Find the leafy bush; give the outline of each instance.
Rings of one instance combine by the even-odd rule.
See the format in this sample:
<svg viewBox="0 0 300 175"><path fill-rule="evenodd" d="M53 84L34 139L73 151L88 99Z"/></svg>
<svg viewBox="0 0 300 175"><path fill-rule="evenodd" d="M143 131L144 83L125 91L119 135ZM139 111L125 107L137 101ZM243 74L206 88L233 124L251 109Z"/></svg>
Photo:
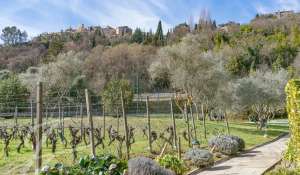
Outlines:
<svg viewBox="0 0 300 175"><path fill-rule="evenodd" d="M123 91L123 95L124 103L125 107L128 107L131 103L133 99L133 91L128 80L120 79L122 80L117 79L116 80L112 80L106 85L101 93L102 99L105 105L106 111L107 112L111 112L116 113L116 111L119 106L120 109L121 101L121 90Z"/></svg>
<svg viewBox="0 0 300 175"><path fill-rule="evenodd" d="M236 136L231 135L227 137L231 137L230 138L237 141L238 143L239 151L243 151L245 148L245 141L241 138L237 136Z"/></svg>
<svg viewBox="0 0 300 175"><path fill-rule="evenodd" d="M184 156L184 159L187 160L191 161L192 165L197 167L201 167L213 164L214 160L213 158L213 154L206 150L200 149L191 149L187 151Z"/></svg>
<svg viewBox="0 0 300 175"><path fill-rule="evenodd" d="M1 95L0 102L0 111L2 112L6 112L12 108L17 107L15 106L21 107L27 99L29 95L29 93L26 87L23 85L22 84L18 77L14 75L12 75L7 78L7 79L0 80L0 97Z"/></svg>
<svg viewBox="0 0 300 175"><path fill-rule="evenodd" d="M176 156L170 155L169 156L168 154L158 159L159 164L165 168L173 170L177 175L180 175L184 173L185 169L185 167L183 161L177 158Z"/></svg>
<svg viewBox="0 0 300 175"><path fill-rule="evenodd" d="M171 171L163 168L159 166L156 162L151 159L143 157L139 157L131 159L128 162L128 175L173 175L175 174Z"/></svg>
<svg viewBox="0 0 300 175"><path fill-rule="evenodd" d="M42 169L41 175L58 175L62 174L67 175L90 175L94 174L109 175L122 175L124 170L127 168L126 163L125 161L119 160L114 156L110 155L101 155L93 158L92 158L88 156L80 159L79 163L69 167L65 167L64 165L59 163L52 167L47 166Z"/></svg>
<svg viewBox="0 0 300 175"><path fill-rule="evenodd" d="M293 163L299 164L300 162L300 158L299 154L300 150L298 144L299 146L300 140L299 130L300 120L300 116L299 112L294 112L298 110L299 110L300 90L300 80L298 79L292 79L294 80L290 80L286 86L285 90L287 95L287 108L289 123L290 132L291 136L289 140L288 146L284 158L289 161Z"/></svg>
<svg viewBox="0 0 300 175"><path fill-rule="evenodd" d="M221 136L217 136L209 140L209 146L215 150L227 155L232 155L236 154L239 150L239 145L238 141L230 137L231 136L219 135Z"/></svg>
<svg viewBox="0 0 300 175"><path fill-rule="evenodd" d="M300 175L300 172L298 171L286 168L281 167L279 168L274 170L267 173L265 174L268 175Z"/></svg>

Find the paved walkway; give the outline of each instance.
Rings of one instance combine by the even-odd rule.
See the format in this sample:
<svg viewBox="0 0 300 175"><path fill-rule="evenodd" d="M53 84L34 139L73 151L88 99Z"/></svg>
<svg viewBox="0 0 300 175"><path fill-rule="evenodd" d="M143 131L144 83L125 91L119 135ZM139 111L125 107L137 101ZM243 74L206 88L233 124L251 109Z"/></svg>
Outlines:
<svg viewBox="0 0 300 175"><path fill-rule="evenodd" d="M282 158L282 152L285 150L287 141L288 141L288 136L284 136L278 140L269 144L259 147L248 152L240 155L229 160L214 166L204 171L199 173L198 175L260 175L270 168Z"/></svg>

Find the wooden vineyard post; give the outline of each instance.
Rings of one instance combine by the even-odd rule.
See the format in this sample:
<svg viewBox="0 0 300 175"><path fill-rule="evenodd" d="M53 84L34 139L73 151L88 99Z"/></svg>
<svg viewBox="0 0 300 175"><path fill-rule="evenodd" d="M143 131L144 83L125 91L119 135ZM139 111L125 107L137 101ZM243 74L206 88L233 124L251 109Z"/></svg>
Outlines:
<svg viewBox="0 0 300 175"><path fill-rule="evenodd" d="M71 103L69 103L68 108L67 118L68 117L72 117L71 108Z"/></svg>
<svg viewBox="0 0 300 175"><path fill-rule="evenodd" d="M93 119L91 114L90 103L90 99L88 91L88 89L85 89L86 104L87 114L89 120L90 130L90 139L91 153L94 158L96 156L95 151L94 136Z"/></svg>
<svg viewBox="0 0 300 175"><path fill-rule="evenodd" d="M62 123L61 110L61 105L59 102L58 106L58 110L59 120L59 127L62 131Z"/></svg>
<svg viewBox="0 0 300 175"><path fill-rule="evenodd" d="M123 95L123 91L121 89L121 98L122 112L124 120L124 126L125 136L126 152L126 157L128 161L130 157L129 152L129 145L128 130L127 117L125 111L124 99Z"/></svg>
<svg viewBox="0 0 300 175"><path fill-rule="evenodd" d="M43 105L42 90L42 83L40 82L38 82L37 89L37 96L36 113L37 118L36 123L35 134L36 138L35 157L36 161L35 166L35 173L38 175L40 172L42 164L42 123L42 110Z"/></svg>
<svg viewBox="0 0 300 175"><path fill-rule="evenodd" d="M147 96L146 99L146 113L147 117L148 131L148 140L150 153L152 153L152 143L151 138L152 140L151 133L151 124L149 110L149 96Z"/></svg>
<svg viewBox="0 0 300 175"><path fill-rule="evenodd" d="M177 146L177 138L176 125L176 121L174 120L176 120L174 115L173 106L173 100L171 97L170 104L171 112L172 120L174 135L173 141L174 143L174 148L177 148L178 144Z"/></svg>
<svg viewBox="0 0 300 175"><path fill-rule="evenodd" d="M15 123L14 121L14 126L17 127L18 125L18 106L15 107L14 117Z"/></svg>
<svg viewBox="0 0 300 175"><path fill-rule="evenodd" d="M194 139L197 140L197 133L196 129L195 120L194 118L192 105L193 103L190 105L190 115L192 119L193 128L194 134Z"/></svg>
<svg viewBox="0 0 300 175"><path fill-rule="evenodd" d="M205 140L207 138L206 125L205 119L206 117L204 113L204 108L203 104L201 104L201 108L203 120L203 123L204 135Z"/></svg>
<svg viewBox="0 0 300 175"><path fill-rule="evenodd" d="M33 109L33 100L30 101L30 106L31 112L30 110L31 122L31 127L34 128L34 122Z"/></svg>
<svg viewBox="0 0 300 175"><path fill-rule="evenodd" d="M80 107L80 128L81 140L83 137L83 105L81 102Z"/></svg>
<svg viewBox="0 0 300 175"><path fill-rule="evenodd" d="M78 113L78 106L79 105L75 104L75 113L76 121L78 121L78 116L79 118ZM80 107L79 106L79 108L80 108Z"/></svg>
<svg viewBox="0 0 300 175"><path fill-rule="evenodd" d="M64 126L65 128L64 123L64 107L63 105L61 110L62 110L61 118L62 116L62 133L64 137Z"/></svg>
<svg viewBox="0 0 300 175"><path fill-rule="evenodd" d="M230 135L230 131L229 124L226 112L224 112L224 116L226 124L227 130L228 135Z"/></svg>
<svg viewBox="0 0 300 175"><path fill-rule="evenodd" d="M119 134L120 122L119 110L119 106L117 104L117 131Z"/></svg>
<svg viewBox="0 0 300 175"><path fill-rule="evenodd" d="M197 116L197 119L200 120L199 110L198 109L198 105L195 103L194 103Z"/></svg>
<svg viewBox="0 0 300 175"><path fill-rule="evenodd" d="M177 145L179 146L177 146L178 158L181 159L181 139L182 138L178 137L178 141Z"/></svg>
<svg viewBox="0 0 300 175"><path fill-rule="evenodd" d="M190 126L188 113L187 108L187 103L185 103L184 105L185 111L184 109L185 113L187 126L187 131L188 129L187 133L188 131L188 143L190 148L191 144L191 135Z"/></svg>
<svg viewBox="0 0 300 175"><path fill-rule="evenodd" d="M105 110L104 101L103 103L103 107L102 105L103 113L102 111L103 119L103 137L105 140L106 132L106 119Z"/></svg>
<svg viewBox="0 0 300 175"><path fill-rule="evenodd" d="M46 124L45 124L47 129L48 125L48 105L46 105L45 114L46 120Z"/></svg>

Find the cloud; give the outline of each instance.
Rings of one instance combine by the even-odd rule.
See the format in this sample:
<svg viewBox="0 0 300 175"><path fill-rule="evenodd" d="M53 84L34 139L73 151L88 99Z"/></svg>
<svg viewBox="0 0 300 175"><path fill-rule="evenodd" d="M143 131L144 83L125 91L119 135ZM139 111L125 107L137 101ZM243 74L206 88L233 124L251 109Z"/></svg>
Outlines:
<svg viewBox="0 0 300 175"><path fill-rule="evenodd" d="M300 9L300 0L277 0L277 2L281 9L286 10L292 10L299 11Z"/></svg>
<svg viewBox="0 0 300 175"><path fill-rule="evenodd" d="M300 9L300 0L274 0L264 4L260 2L255 4L255 7L257 12L262 14L266 13L270 13L275 11L290 10L299 11Z"/></svg>
<svg viewBox="0 0 300 175"><path fill-rule="evenodd" d="M39 34L43 32L43 31L37 28L32 27L27 25L24 25L20 23L17 23L8 19L1 17L0 18L0 29L2 29L7 26L16 26L22 30L26 30L28 32L29 36L29 38L31 38L38 35Z"/></svg>
<svg viewBox="0 0 300 175"><path fill-rule="evenodd" d="M141 1L135 0L129 1L113 0L107 1L89 0L88 2L85 0L42 0L13 0L9 2L0 2L0 6L2 5L7 7L2 11L0 11L0 30L6 26L15 25L28 32L30 36L35 36L43 32L50 32L59 31L64 28L71 26L76 27L83 23L87 25L103 25L101 26L111 25L115 27L121 25L128 25L133 28L139 27L145 30L155 29L158 22L161 18L158 12L168 13L169 9L163 1L157 0ZM164 29L165 31L172 26L171 24L163 20L162 20Z"/></svg>

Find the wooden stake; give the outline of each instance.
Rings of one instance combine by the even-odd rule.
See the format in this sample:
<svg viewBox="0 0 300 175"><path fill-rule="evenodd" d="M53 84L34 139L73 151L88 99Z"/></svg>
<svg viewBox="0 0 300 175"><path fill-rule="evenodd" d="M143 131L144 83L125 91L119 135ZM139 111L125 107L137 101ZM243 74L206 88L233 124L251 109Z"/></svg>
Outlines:
<svg viewBox="0 0 300 175"><path fill-rule="evenodd" d="M201 106L203 120L203 123L204 135L205 140L207 137L206 126L206 122L205 121L206 115L204 113L204 107L202 103Z"/></svg>
<svg viewBox="0 0 300 175"><path fill-rule="evenodd" d="M178 158L181 159L181 139L182 138L178 137L178 141L177 146L178 144L177 150L178 154Z"/></svg>
<svg viewBox="0 0 300 175"><path fill-rule="evenodd" d="M46 125L45 123L47 129L48 124L48 105L46 105L46 109L45 113L46 119Z"/></svg>
<svg viewBox="0 0 300 175"><path fill-rule="evenodd" d="M173 144L174 142L174 148L177 148L178 144L177 146L177 139L176 124L176 120L174 115L173 106L173 99L170 100L170 105L171 111L172 121L174 133Z"/></svg>
<svg viewBox="0 0 300 175"><path fill-rule="evenodd" d="M62 123L61 110L61 105L59 102L58 106L59 120L59 126L62 131Z"/></svg>
<svg viewBox="0 0 300 175"><path fill-rule="evenodd" d="M18 106L15 107L14 117L15 123L14 124L16 128L18 125Z"/></svg>
<svg viewBox="0 0 300 175"><path fill-rule="evenodd" d="M81 102L80 107L80 128L81 140L83 137L83 105Z"/></svg>
<svg viewBox="0 0 300 175"><path fill-rule="evenodd" d="M122 110L124 121L124 126L125 136L126 152L126 157L128 161L130 157L129 153L130 155L129 149L129 145L128 130L127 117L126 115L124 101L123 95L123 91L121 89L121 100Z"/></svg>
<svg viewBox="0 0 300 175"><path fill-rule="evenodd" d="M191 135L190 126L188 113L187 108L187 103L184 104L185 112L186 120L187 124L188 134L188 143L191 148Z"/></svg>
<svg viewBox="0 0 300 175"><path fill-rule="evenodd" d="M102 106L103 110L103 114L102 112L103 118L103 136L105 140L106 130L106 119L105 110L105 106L103 102L103 108Z"/></svg>
<svg viewBox="0 0 300 175"><path fill-rule="evenodd" d="M190 115L192 119L192 123L194 132L194 139L197 140L197 133L196 128L195 121L193 113L192 103L190 106Z"/></svg>
<svg viewBox="0 0 300 175"><path fill-rule="evenodd" d="M117 131L119 134L120 122L119 110L119 106L117 106Z"/></svg>
<svg viewBox="0 0 300 175"><path fill-rule="evenodd" d="M35 132L36 138L36 144L35 149L36 147L35 154L36 162L35 169L35 173L38 175L40 172L42 164L42 123L42 110L43 105L42 90L42 83L40 82L38 82L37 89L37 97L36 116L37 116Z"/></svg>
<svg viewBox="0 0 300 175"><path fill-rule="evenodd" d="M151 133L151 124L150 120L149 107L149 96L147 96L146 99L146 113L147 117L148 131L148 141L150 153L152 153L152 148Z"/></svg>
<svg viewBox="0 0 300 175"><path fill-rule="evenodd" d="M198 105L195 103L194 103L197 116L197 119L200 120L199 110L198 109Z"/></svg>
<svg viewBox="0 0 300 175"><path fill-rule="evenodd" d="M227 130L228 135L230 135L230 131L229 124L226 112L224 112L224 116L226 124Z"/></svg>
<svg viewBox="0 0 300 175"><path fill-rule="evenodd" d="M34 127L34 122L33 109L33 102L31 99L30 103L31 115L31 125L33 129Z"/></svg>
<svg viewBox="0 0 300 175"><path fill-rule="evenodd" d="M62 121L62 132L63 136L65 136L64 133L64 127L65 129L64 120L65 120L64 117L64 106L62 106L62 115L61 113Z"/></svg>
<svg viewBox="0 0 300 175"><path fill-rule="evenodd" d="M94 139L94 135L93 120L90 109L90 99L88 91L88 89L85 89L86 104L87 114L87 115L89 119L90 131L90 139L91 153L94 158L96 156L95 152Z"/></svg>

